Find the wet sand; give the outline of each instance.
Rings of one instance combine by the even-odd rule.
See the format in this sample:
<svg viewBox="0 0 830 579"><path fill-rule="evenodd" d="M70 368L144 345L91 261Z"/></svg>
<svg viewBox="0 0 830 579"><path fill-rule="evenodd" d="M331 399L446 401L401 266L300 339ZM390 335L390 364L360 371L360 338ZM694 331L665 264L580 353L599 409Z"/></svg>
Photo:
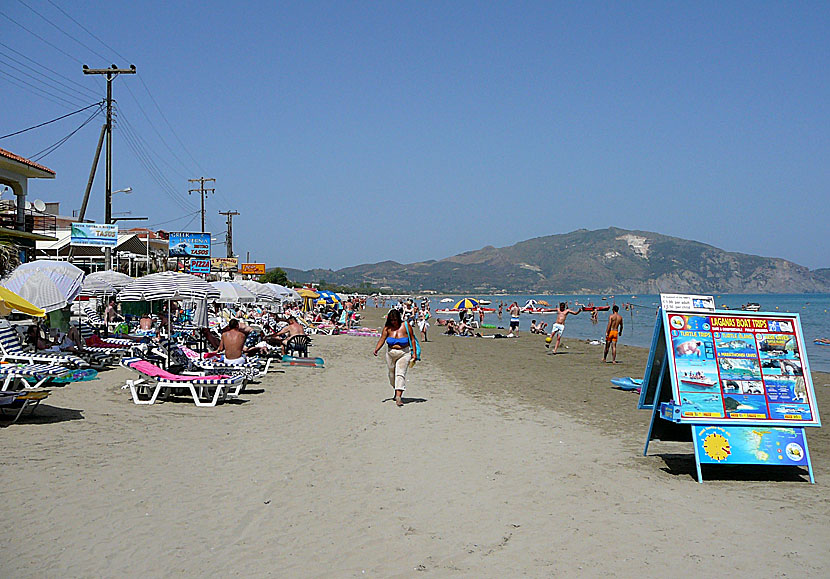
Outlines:
<svg viewBox="0 0 830 579"><path fill-rule="evenodd" d="M818 485L807 484L804 470L709 468L705 485L695 482L691 444L653 442L648 458L641 455L649 415L636 409L636 394L611 388L610 377L643 374L646 351L621 345L618 365L602 364L600 347L569 340L559 356L546 356L543 338L525 333L516 341L444 337L434 327L422 361L412 371L403 409L394 406L383 360L370 355L376 339L344 336L316 337L312 353L326 358L326 369L283 368L250 387L240 402L202 409L184 401L137 407L121 387L130 373L119 369L100 374L100 380L57 388L32 420L0 430L8 544L1 555L5 576L155 576L208 574L266 576L551 576L560 575L663 576L672 569L691 576L753 573L758 576L822 575L829 563L830 443L822 428L807 431ZM830 412L827 374L814 374L820 409ZM369 309L368 320L380 321L380 313Z"/></svg>

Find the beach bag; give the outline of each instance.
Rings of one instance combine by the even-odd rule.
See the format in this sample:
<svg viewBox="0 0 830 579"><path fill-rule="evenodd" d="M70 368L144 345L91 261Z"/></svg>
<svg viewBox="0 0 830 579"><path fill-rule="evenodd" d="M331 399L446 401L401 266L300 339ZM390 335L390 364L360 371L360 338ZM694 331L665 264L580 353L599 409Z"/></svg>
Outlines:
<svg viewBox="0 0 830 579"><path fill-rule="evenodd" d="M420 343L417 338L413 327L410 322L404 322L410 342L414 355L410 364L413 365L415 361L421 359L421 348Z"/></svg>

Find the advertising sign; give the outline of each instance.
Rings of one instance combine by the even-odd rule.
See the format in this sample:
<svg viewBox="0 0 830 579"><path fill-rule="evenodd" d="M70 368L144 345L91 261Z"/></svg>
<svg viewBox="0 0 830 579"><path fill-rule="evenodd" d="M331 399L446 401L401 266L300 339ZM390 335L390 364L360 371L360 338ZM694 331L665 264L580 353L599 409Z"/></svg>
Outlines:
<svg viewBox="0 0 830 579"><path fill-rule="evenodd" d="M705 464L752 464L768 466L808 466L808 452L803 428L760 427L720 425L694 425L694 440L699 462Z"/></svg>
<svg viewBox="0 0 830 579"><path fill-rule="evenodd" d="M240 267L240 273L244 275L264 275L266 272L266 267L264 263L242 263Z"/></svg>
<svg viewBox="0 0 830 579"><path fill-rule="evenodd" d="M674 294L660 294L661 303L663 310L688 311L715 311L715 302L713 296Z"/></svg>
<svg viewBox="0 0 830 579"><path fill-rule="evenodd" d="M211 244L210 233L172 232L169 235L169 257L191 257L210 258L211 250Z"/></svg>
<svg viewBox="0 0 830 579"><path fill-rule="evenodd" d="M191 258L189 265L190 273L195 274L206 274L210 273L211 265L211 260L208 258Z"/></svg>
<svg viewBox="0 0 830 579"><path fill-rule="evenodd" d="M803 335L798 314L790 314L717 311L709 313L668 311L663 310L662 323L667 347L673 399L680 406L682 422L703 424L774 424L780 426L821 426L814 391L805 351Z"/></svg>
<svg viewBox="0 0 830 579"><path fill-rule="evenodd" d="M238 268L238 258L211 258L211 267L212 271L229 272L236 272Z"/></svg>
<svg viewBox="0 0 830 579"><path fill-rule="evenodd" d="M70 245L77 246L85 246L116 247L118 239L118 226L114 224L78 223L72 223Z"/></svg>

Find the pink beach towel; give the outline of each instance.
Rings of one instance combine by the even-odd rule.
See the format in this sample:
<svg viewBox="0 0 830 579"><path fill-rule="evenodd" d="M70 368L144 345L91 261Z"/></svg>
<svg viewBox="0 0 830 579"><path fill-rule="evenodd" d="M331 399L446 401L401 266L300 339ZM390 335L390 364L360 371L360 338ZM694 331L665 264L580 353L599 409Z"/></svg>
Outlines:
<svg viewBox="0 0 830 579"><path fill-rule="evenodd" d="M215 380L229 378L229 376L222 375L208 376L186 376L173 374L145 360L138 360L131 363L129 366L142 373L155 378L160 378L169 381L176 381L189 382L195 380Z"/></svg>

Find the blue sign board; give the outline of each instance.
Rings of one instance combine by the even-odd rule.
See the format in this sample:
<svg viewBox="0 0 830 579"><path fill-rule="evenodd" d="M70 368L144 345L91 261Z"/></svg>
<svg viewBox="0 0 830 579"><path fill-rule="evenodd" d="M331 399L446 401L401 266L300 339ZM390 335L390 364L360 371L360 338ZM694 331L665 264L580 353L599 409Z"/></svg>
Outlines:
<svg viewBox="0 0 830 579"><path fill-rule="evenodd" d="M210 233L174 232L169 233L169 257L185 257L206 258L209 260L211 253L211 242Z"/></svg>
<svg viewBox="0 0 830 579"><path fill-rule="evenodd" d="M767 427L769 426L694 425L694 438L699 462L706 464L751 464L769 466L779 465L784 466L808 466L807 448L803 428Z"/></svg>
<svg viewBox="0 0 830 579"><path fill-rule="evenodd" d="M71 232L70 245L78 246L116 247L118 240L118 226L115 224L71 223Z"/></svg>

